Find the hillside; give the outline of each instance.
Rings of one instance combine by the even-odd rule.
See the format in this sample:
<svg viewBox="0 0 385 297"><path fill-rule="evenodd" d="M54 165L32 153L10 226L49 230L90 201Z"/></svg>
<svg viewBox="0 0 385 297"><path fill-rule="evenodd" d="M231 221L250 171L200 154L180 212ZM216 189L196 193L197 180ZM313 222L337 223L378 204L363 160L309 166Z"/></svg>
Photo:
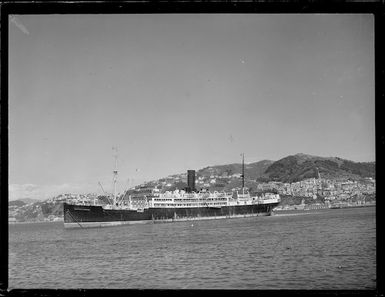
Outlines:
<svg viewBox="0 0 385 297"><path fill-rule="evenodd" d="M315 156L299 153L299 154L288 156L277 161L265 160L253 163L245 164L245 178L248 180L256 180L260 182L278 181L283 182L294 182L309 178L318 177L318 171L322 179L349 179L356 180L367 177L375 178L375 162L355 162L335 157L323 157ZM222 176L228 176L241 173L242 167L242 163L235 163L226 165L209 166L197 171L197 176L202 176L207 177L211 175Z"/></svg>
<svg viewBox="0 0 385 297"><path fill-rule="evenodd" d="M266 170L262 178L268 180L284 182L296 182L307 178L318 177L318 171L322 179L323 178L328 179L337 179L341 178L357 180L366 177L370 177L375 178L375 162L367 162L363 163L346 160L336 157L323 157L300 154L292 155L279 160L270 165Z"/></svg>
<svg viewBox="0 0 385 297"><path fill-rule="evenodd" d="M197 176L205 176L207 177L211 175L222 176L229 176L235 174L242 174L242 163L232 163L234 164L223 165L219 165L206 167L197 171ZM256 179L262 176L268 167L274 163L274 161L268 160L262 160L262 161L246 164L245 165L245 176L251 179Z"/></svg>
<svg viewBox="0 0 385 297"><path fill-rule="evenodd" d="M355 162L336 157L323 157L315 156L299 153L299 154L288 156L277 161L265 160L253 163L245 164L245 186L254 191L260 183L266 183L271 181L291 183L303 180L309 178L318 178L318 173L321 178L330 180L339 179L361 180L368 177L375 178L375 162L361 163ZM241 175L242 171L242 163L232 163L232 164L209 166L196 171L196 176L197 180L196 185L197 190L206 189L212 191L231 191L232 189L241 187L242 183ZM145 187L157 187L163 190L173 190L186 188L187 184L186 178L181 173L171 176L176 179L163 178L146 184ZM171 184L171 186L164 186L165 182ZM160 182L164 182L162 186Z"/></svg>

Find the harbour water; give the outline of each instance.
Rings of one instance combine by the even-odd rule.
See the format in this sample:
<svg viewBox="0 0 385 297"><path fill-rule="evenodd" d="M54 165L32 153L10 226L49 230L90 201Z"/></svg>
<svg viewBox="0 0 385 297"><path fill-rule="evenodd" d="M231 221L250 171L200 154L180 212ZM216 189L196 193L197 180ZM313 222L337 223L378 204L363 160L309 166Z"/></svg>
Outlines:
<svg viewBox="0 0 385 297"><path fill-rule="evenodd" d="M294 215L277 215L269 217L259 217L157 224L133 225L105 228L65 230L62 222L9 225L9 288L54 288L68 289L73 288L166 289L338 289L376 289L376 240L375 207L334 209Z"/></svg>

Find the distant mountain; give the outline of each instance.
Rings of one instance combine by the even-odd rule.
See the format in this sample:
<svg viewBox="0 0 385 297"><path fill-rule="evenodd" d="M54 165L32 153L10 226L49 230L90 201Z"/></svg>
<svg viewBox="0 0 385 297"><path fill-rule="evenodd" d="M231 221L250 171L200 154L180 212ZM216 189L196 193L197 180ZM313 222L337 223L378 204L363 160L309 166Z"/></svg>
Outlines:
<svg viewBox="0 0 385 297"><path fill-rule="evenodd" d="M9 201L8 205L11 206L15 206L20 207L26 204L26 203L20 200L12 200L14 201Z"/></svg>
<svg viewBox="0 0 385 297"><path fill-rule="evenodd" d="M319 173L321 178L329 179L348 178L355 180L367 177L375 178L375 162L355 162L335 157L325 157L313 156L299 153L295 155L288 156L277 161L272 164L267 168L262 177L263 179L284 182L294 182L313 177L317 178Z"/></svg>
<svg viewBox="0 0 385 297"><path fill-rule="evenodd" d="M39 202L41 202L41 200L29 198L23 198L21 199L17 199L21 201L22 201L27 204Z"/></svg>
<svg viewBox="0 0 385 297"><path fill-rule="evenodd" d="M21 199L20 199L9 201L9 206L18 206L18 207L22 206L26 204L37 203L35 202L40 202L39 200L30 198L23 198Z"/></svg>

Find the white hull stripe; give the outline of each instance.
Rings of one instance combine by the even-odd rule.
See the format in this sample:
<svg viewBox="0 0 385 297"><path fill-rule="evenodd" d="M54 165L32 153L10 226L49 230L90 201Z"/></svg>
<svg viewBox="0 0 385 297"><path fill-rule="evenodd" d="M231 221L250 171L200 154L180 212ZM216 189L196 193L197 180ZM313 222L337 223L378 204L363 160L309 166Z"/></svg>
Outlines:
<svg viewBox="0 0 385 297"><path fill-rule="evenodd" d="M163 223L172 222L194 221L201 220L229 219L234 218L241 218L261 216L266 216L270 213L256 213L254 214L235 215L229 216L222 216L200 217L183 218L169 219L148 220L128 221L123 221L101 222L78 222L64 223L64 227L67 229L80 228L85 228L104 227L124 225L135 224Z"/></svg>

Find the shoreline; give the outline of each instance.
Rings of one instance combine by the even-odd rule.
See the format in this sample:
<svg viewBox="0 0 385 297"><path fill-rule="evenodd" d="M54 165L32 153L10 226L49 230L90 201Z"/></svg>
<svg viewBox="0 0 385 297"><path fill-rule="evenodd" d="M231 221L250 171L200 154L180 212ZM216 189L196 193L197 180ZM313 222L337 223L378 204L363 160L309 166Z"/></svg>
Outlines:
<svg viewBox="0 0 385 297"><path fill-rule="evenodd" d="M295 214L304 214L320 212L330 210L348 209L353 208L357 208L376 207L376 204L367 204L365 205L358 205L344 206L332 208L328 206L320 206L316 208L293 209L277 209L272 211L272 216L286 215ZM8 222L8 225L27 224L51 223L64 223L64 219L60 219L62 220L50 221L24 221Z"/></svg>
<svg viewBox="0 0 385 297"><path fill-rule="evenodd" d="M9 220L8 225L25 224L30 224L47 223L62 223L64 222L64 218L63 220L51 221L22 221L10 222Z"/></svg>
<svg viewBox="0 0 385 297"><path fill-rule="evenodd" d="M376 207L376 204L368 204L364 205L355 205L347 206L333 207L323 206L316 208L293 209L279 209L273 210L273 214L275 215L294 214L302 214L320 212L320 211L335 210L346 209L357 208Z"/></svg>

